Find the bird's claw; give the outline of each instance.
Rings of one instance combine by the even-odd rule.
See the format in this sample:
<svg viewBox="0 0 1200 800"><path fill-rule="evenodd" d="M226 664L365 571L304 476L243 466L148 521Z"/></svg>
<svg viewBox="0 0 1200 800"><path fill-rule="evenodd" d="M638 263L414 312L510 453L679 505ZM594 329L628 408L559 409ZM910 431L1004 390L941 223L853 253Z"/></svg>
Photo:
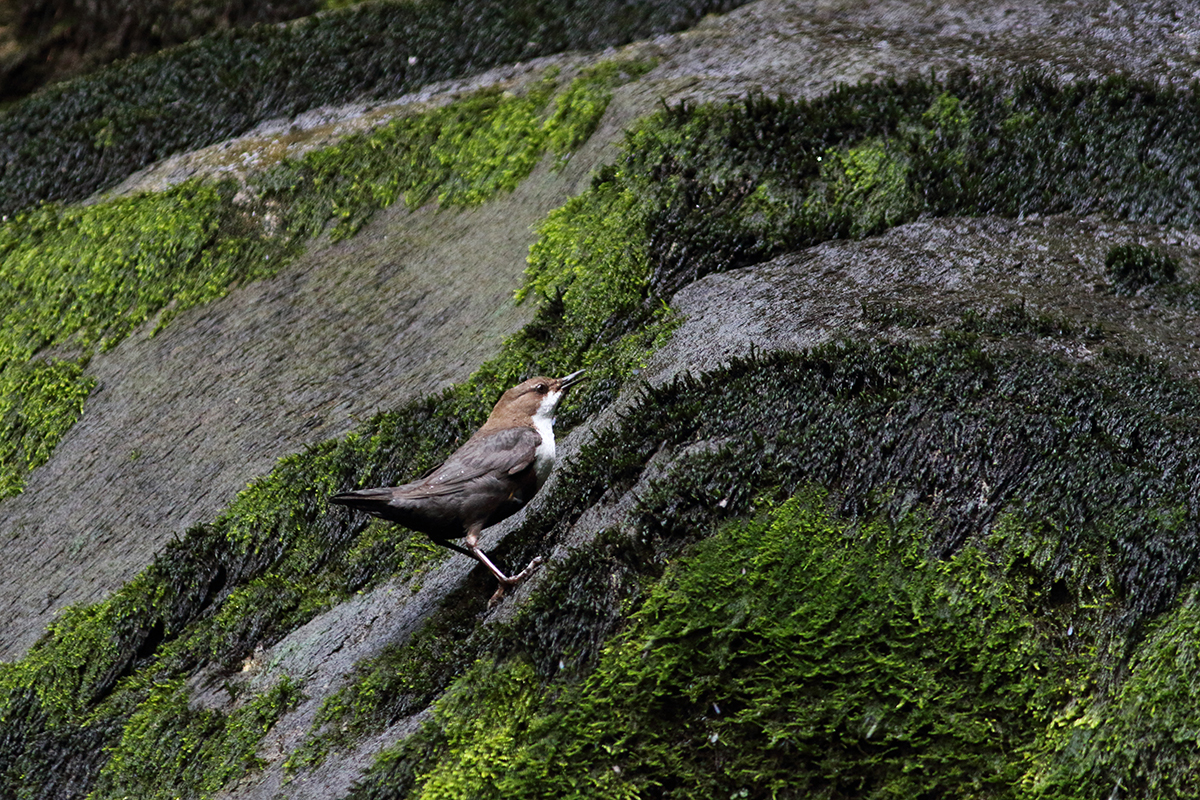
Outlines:
<svg viewBox="0 0 1200 800"><path fill-rule="evenodd" d="M543 557L536 557L519 573L510 577L498 579L498 587L496 591L489 600L488 605L488 609L492 608L496 605L504 598L506 588L513 588L529 576L530 573L543 563Z"/></svg>

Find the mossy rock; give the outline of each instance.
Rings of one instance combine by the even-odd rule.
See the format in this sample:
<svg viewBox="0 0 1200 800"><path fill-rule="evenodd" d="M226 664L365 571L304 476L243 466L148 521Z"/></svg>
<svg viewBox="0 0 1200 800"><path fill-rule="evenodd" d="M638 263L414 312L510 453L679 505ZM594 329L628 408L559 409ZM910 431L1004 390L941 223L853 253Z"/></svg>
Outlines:
<svg viewBox="0 0 1200 800"><path fill-rule="evenodd" d="M910 332L940 326L925 339L868 335L782 352L752 354L628 394L620 411L593 429L499 551L516 560L553 545L606 498L630 496L620 523L530 587L529 611L489 627L458 606L359 671L320 720L364 736L449 689L444 709L464 708L475 680L484 700L517 709L493 727L488 714L419 738L389 758L361 792L398 793L401 780L494 791L478 754L518 757L539 698L560 669L579 685L628 678L644 701L656 675L690 702L709 704L710 676L688 697L689 665L675 650L658 662L641 656L656 634L706 646L719 675L769 630L736 627L764 615L750 603L668 618L667 610L700 602L690 577L737 582L722 556L761 561L761 588L799 570L826 611L848 605L819 592L847 582L878 601L894 629L936 633L930 656L914 644L896 664L899 686L868 686L879 707L851 715L825 705L812 724L836 735L808 738L808 789L854 791L1006 793L1022 776L1008 748L1023 746L1034 768L1071 757L1078 741L1049 734L1029 744L1113 668L1140 651L1145 631L1184 597L1196 563L1196 388L1171 369L1117 347L1091 360L1062 354L1086 329L1034 307L964 308L959 315L876 314L868 323ZM591 190L548 219L530 264L528 294L541 302L535 321L467 383L377 416L352 435L289 456L210 524L192 527L142 574L102 602L66 613L27 659L0 672L9 785L38 793L67 773L91 788L122 741L133 754L139 730L164 741L225 722L184 708L177 681L204 668L232 673L261 646L281 643L315 615L419 566L358 523L327 513L323 499L341 488L402 480L435 463L483 418L498 389L529 370L554 371L589 362L601 377L564 415L565 428L606 407L676 324L665 306L684 286L833 239L869 235L922 214L1105 212L1192 225L1197 198L1178 192L1182 158L1196 132L1195 96L1117 80L1063 87L1032 77L1018 89L959 78L852 87L811 103L764 99L666 110L632 129L618 162L597 174ZM649 758L623 779L597 750L596 785L603 791L686 789L670 783L687 774L722 792L741 793L749 773L781 774L752 746L730 778L702 740L668 750L652 730ZM996 690L985 705L1003 722L1002 752L988 751L988 719L965 718L962 738L925 720L898 695L948 663L970 691ZM780 686L761 686L753 665L736 672L745 707L782 730L803 704ZM400 194L382 182L348 186L350 228ZM779 503L816 486L834 505L806 521L796 506L749 523L757 503ZM907 773L905 756L871 750L874 733L891 731L915 763L945 767L945 778ZM1133 156L1147 127L1165 131L1159 172L1138 172ZM855 664L872 664L873 617L857 613L865 638L840 629ZM346 151L320 155L288 174L309 178L337 176ZM1011 658L1044 652L1051 681L1033 686ZM783 550L800 530L825 558L799 565ZM750 719L729 738L769 748L771 727ZM845 543L842 523L861 525L887 552ZM119 789L138 766L129 761L105 772ZM851 680L829 690L834 699L866 696ZM320 206L297 230L315 231L331 216ZM1090 791L1127 766L1087 774ZM966 714L962 692L946 698L951 713ZM817 679L828 659L798 660ZM186 760L171 752L153 752L169 768ZM814 636L800 619L783 634ZM665 627L632 611L661 611ZM211 790L186 775L186 793ZM235 755L241 765L251 747L239 738ZM1072 659L1075 635L1090 659ZM1074 157L1048 146L1066 138ZM813 756L831 741L834 760ZM523 774L530 788L547 776ZM612 639L627 624L631 640Z"/></svg>
<svg viewBox="0 0 1200 800"><path fill-rule="evenodd" d="M1112 247L1106 256L1105 266L1119 294L1134 294L1146 286L1168 284L1175 281L1178 265L1177 260L1152 248L1136 244L1126 244Z"/></svg>

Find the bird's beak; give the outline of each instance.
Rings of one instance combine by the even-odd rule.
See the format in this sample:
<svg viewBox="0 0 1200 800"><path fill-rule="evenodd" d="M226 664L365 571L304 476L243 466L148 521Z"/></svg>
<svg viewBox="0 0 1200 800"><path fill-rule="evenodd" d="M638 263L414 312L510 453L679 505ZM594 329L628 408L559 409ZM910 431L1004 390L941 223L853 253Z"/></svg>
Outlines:
<svg viewBox="0 0 1200 800"><path fill-rule="evenodd" d="M559 379L561 389L565 390L567 388L586 379L584 374L587 370L580 370Z"/></svg>

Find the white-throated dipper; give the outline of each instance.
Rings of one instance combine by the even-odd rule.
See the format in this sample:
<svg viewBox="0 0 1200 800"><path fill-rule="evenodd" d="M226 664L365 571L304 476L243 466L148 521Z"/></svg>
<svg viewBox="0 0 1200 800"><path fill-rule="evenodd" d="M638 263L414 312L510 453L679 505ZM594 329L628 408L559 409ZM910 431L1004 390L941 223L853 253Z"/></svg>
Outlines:
<svg viewBox="0 0 1200 800"><path fill-rule="evenodd" d="M330 497L330 503L346 505L428 535L435 543L475 558L494 574L500 584L492 601L502 598L505 588L517 585L542 561L538 556L523 570L510 578L496 567L477 544L481 530L514 514L530 500L547 478L555 461L554 412L566 389L581 379L582 369L562 378L533 377L503 393L484 425L440 466L420 480L395 487L376 488L342 493ZM448 541L465 536L465 548Z"/></svg>

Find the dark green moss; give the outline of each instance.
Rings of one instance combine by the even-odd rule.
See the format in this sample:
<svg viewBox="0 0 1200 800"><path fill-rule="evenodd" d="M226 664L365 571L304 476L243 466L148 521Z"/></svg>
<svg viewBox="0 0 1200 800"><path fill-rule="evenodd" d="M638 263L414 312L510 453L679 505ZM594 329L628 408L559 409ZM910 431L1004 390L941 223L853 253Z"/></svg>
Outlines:
<svg viewBox="0 0 1200 800"><path fill-rule="evenodd" d="M1190 453L1198 395L1141 360L1114 357L1098 367L1075 365L1005 346L990 353L971 335L924 347L834 345L807 356L777 356L652 391L612 429L599 432L557 484L546 513L527 520L526 536L549 545L560 532L605 492L622 492L654 451L685 454L666 475L640 491L640 513L625 522L624 549L636 557L613 558L614 538L559 565L500 639L477 638L474 653L487 660L509 654L534 667L506 691L509 705L470 705L484 716L504 715L494 726L444 722L442 732L383 760L356 797L417 797L422 780L449 781L470 796L558 796L570 790L606 795L626 779L657 796L722 796L746 788L747 796L770 796L771 787L804 786L795 796L1014 796L1044 765L1070 758L1078 743L1048 734L1052 722L1110 683L1123 660L1138 649L1143 626L1170 603L1194 567L1200 525L1194 496L1199 465ZM644 639L631 638L621 668L582 655L619 628L622 603L645 596L665 560L705 538L721 518L747 513L760 490L783 496L811 481L836 488L839 512L861 520L893 518L895 529L864 522L852 547L842 534L811 538L793 549L820 576L766 589L740 574L759 569L763 551L740 555L714 543L690 590L665 608L650 601L634 618L645 620ZM822 652L787 681L795 646L768 644L747 632L750 619L769 618L773 625L819 625L820 635L787 635ZM466 753L488 729L487 751L510 768L483 778ZM862 599L862 625L852 611L809 613L816 597ZM453 703L472 704L470 684L481 682L477 670L455 685ZM861 635L867 663L880 675L844 663ZM743 697L735 686L758 690L777 715ZM554 681L584 675L584 698ZM1185 760L1186 742L1176 745L1160 735L1152 741ZM950 605L927 613L919 597L938 597ZM779 672L755 673L771 652ZM748 528L747 542L759 542L766 522ZM752 610L794 591L797 601ZM866 729L898 738L874 745ZM923 634L903 634L909 624L931 625ZM799 570L790 562L780 567L780 581ZM593 690L605 698L596 708L584 701ZM890 642L870 661L870 643ZM729 570L727 582L710 573L718 565ZM775 618L770 608L803 609ZM728 614L733 621L713 621L706 614Z"/></svg>
<svg viewBox="0 0 1200 800"><path fill-rule="evenodd" d="M1066 212L1084 214L1101 211L1125 218L1185 226L1197 224L1200 188L1194 179L1196 167L1190 154L1200 142L1195 113L1197 97L1193 91L1165 88L1119 76L1096 83L1086 82L1059 87L1043 76L1029 76L1018 82L1011 95L998 95L987 84L952 81L952 90L971 115L968 134L960 140L962 160L940 159L920 166L928 210L940 214L955 208L977 214L1021 215Z"/></svg>
<svg viewBox="0 0 1200 800"><path fill-rule="evenodd" d="M0 215L48 200L74 201L115 183L140 168L172 153L196 149L244 132L263 120L292 115L321 105L396 96L438 80L477 73L493 66L569 50L595 50L692 25L707 13L726 11L738 4L732 0L661 0L637 3L536 0L515 3L492 0L437 0L417 2L368 2L289 24L220 32L151 56L119 63L94 74L47 88L0 113Z"/></svg>
<svg viewBox="0 0 1200 800"><path fill-rule="evenodd" d="M864 319L870 322L887 326L895 326L908 329L929 326L935 323L936 319L930 312L918 307L879 301L864 301L860 304Z"/></svg>
<svg viewBox="0 0 1200 800"><path fill-rule="evenodd" d="M1200 404L1195 390L1135 359L1114 359L1099 367L1079 366L1005 346L990 354L979 337L964 334L927 347L835 345L808 356L781 356L733 365L700 381L688 379L650 393L611 430L600 431L558 483L545 513L528 518L524 538L539 541L542 550L601 496L631 487L652 452L688 453L665 477L638 491L642 503L629 540L607 538L554 568L523 614L498 638L477 635L470 651L483 658L518 652L544 682L566 667L569 675L588 674L599 645L620 624L622 603L639 597L680 548L707 535L717 520L747 512L757 492L786 493L813 480L837 488L841 513L908 519L914 508L925 508L920 537L921 567L937 572L937 553L958 564L999 565L992 587L1037 620L1039 646L1055 651L1063 665L1053 691L1080 697L1138 641L1140 627L1169 603L1198 555L1193 481L1200 465L1186 453L1197 432L1189 420ZM968 747L930 742L881 757L898 759L859 789L906 780L953 781L992 781L985 794L1004 796L1023 778L1023 762L987 752L987 734ZM383 787L412 785L413 763L396 756L360 789L363 797L407 796ZM1023 747L1034 747L1035 732L1062 708L1028 692L1018 704ZM906 757L992 762L992 778L963 765L899 778ZM679 773L679 761L653 765L646 780L660 783ZM861 765L829 761L821 768L859 776ZM1024 660L1002 667L1017 684L1024 679ZM1181 473L1166 484L1157 480L1168 463ZM762 748L749 745L729 751L734 761ZM1076 673L1072 659L1080 653L1092 658ZM714 652L710 645L689 640L696 653ZM861 691L847 670L845 692ZM992 701L964 689L980 708ZM927 647L949 646L944 637L928 639ZM688 618L687 624L706 632L713 626ZM641 752L632 744L613 753ZM998 709L979 709L982 720ZM547 796L563 788L551 783Z"/></svg>
<svg viewBox="0 0 1200 800"><path fill-rule="evenodd" d="M1038 311L1030 311L1024 303L1008 305L982 313L969 309L954 326L956 330L999 337L1028 336L1038 338L1079 339L1097 341L1103 338L1103 331L1096 325L1080 325L1060 315Z"/></svg>
<svg viewBox="0 0 1200 800"><path fill-rule="evenodd" d="M181 680L158 685L131 715L118 742L100 773L95 788L87 797L96 799L136 797L169 799L210 797L229 782L263 765L256 753L260 741L282 714L294 707L302 698L294 683L285 678L272 689L250 700L229 714L190 707L188 691Z"/></svg>
<svg viewBox="0 0 1200 800"><path fill-rule="evenodd" d="M1106 256L1105 267L1111 278L1118 294L1131 295L1146 286L1160 284L1168 284L1175 281L1178 263L1175 259L1152 248L1135 244L1127 244L1111 247Z"/></svg>
<svg viewBox="0 0 1200 800"><path fill-rule="evenodd" d="M1088 701L1065 709L1046 733L1051 756L1040 759L1030 783L1034 796L1050 798L1108 795L1118 790L1122 796L1149 797L1185 797L1193 794L1198 759L1196 706L1192 699L1199 666L1194 633L1200 612L1196 588L1192 587L1177 607L1158 621L1127 663L1128 676L1115 692L1093 695Z"/></svg>
<svg viewBox="0 0 1200 800"><path fill-rule="evenodd" d="M1 21L7 28L5 57L0 66L0 105L21 98L48 83L60 81L91 71L120 58L157 51L220 29L276 22L312 14L321 7L317 0L272 0L266 3L229 3L222 0L146 0L117 4L36 0L18 0L8 4Z"/></svg>
<svg viewBox="0 0 1200 800"><path fill-rule="evenodd" d="M1027 585L972 546L943 561L928 558L918 517L907 518L898 528L875 520L851 525L827 514L820 499L805 496L724 528L673 564L582 684L547 689L521 659L496 667L484 661L460 678L434 708L438 756L424 761L408 792L381 793L364 783L351 797L748 797L857 797L1012 796L1026 769L1025 749L1066 695L1074 661L1039 631L1039 619L1026 611Z"/></svg>

